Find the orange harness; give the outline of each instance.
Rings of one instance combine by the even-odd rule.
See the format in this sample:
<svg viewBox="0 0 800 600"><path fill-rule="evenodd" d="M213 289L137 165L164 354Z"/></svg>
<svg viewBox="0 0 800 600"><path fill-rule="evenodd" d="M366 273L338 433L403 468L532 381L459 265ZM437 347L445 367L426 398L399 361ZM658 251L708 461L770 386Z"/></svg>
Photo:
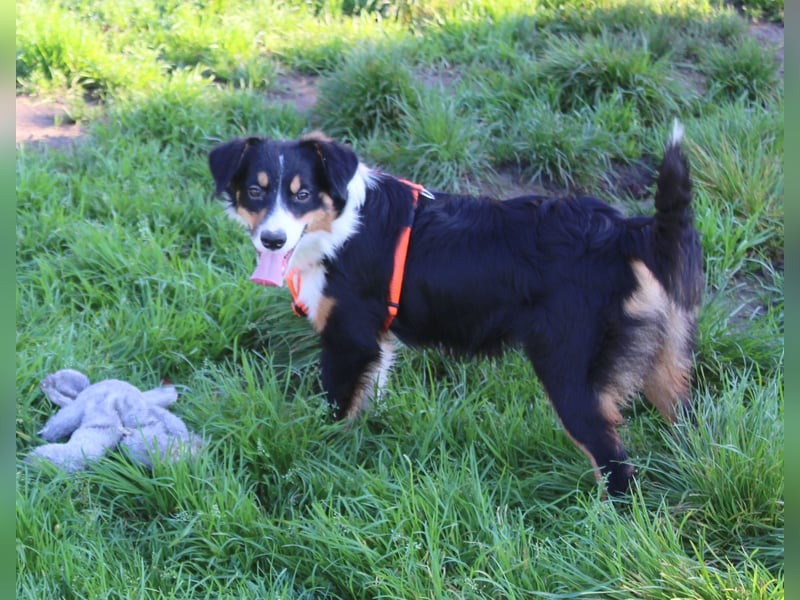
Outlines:
<svg viewBox="0 0 800 600"><path fill-rule="evenodd" d="M392 276L390 280L387 304L388 316L383 326L382 332L387 332L398 312L411 233L420 194L433 199L433 195L420 185L400 178L395 179L411 189L413 200L408 222L400 232L395 250L394 261ZM308 316L308 308L299 298L301 287L301 277L298 269L292 269L286 275L287 285L292 297L292 309L296 316Z"/></svg>
<svg viewBox="0 0 800 600"><path fill-rule="evenodd" d="M298 269L291 269L286 275L287 286L292 296L292 309L295 315L300 317L304 317L308 315L308 309L306 305L299 300L299 296L301 288L301 277Z"/></svg>

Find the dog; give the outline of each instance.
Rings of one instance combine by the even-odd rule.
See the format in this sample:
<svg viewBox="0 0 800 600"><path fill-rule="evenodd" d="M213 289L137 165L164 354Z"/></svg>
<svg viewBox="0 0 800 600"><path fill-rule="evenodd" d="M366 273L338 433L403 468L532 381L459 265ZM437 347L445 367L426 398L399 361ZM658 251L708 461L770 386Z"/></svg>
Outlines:
<svg viewBox="0 0 800 600"><path fill-rule="evenodd" d="M634 472L616 429L624 422L620 410L640 390L670 423L691 409L690 391L697 318L703 287L702 249L694 221L689 163L681 147L683 127L676 121L657 174L654 215L627 218L617 209L593 197L528 195L502 200L437 192L366 166L350 147L316 132L296 139L238 138L215 146L208 156L217 196L226 200L228 212L246 226L259 257L252 279L262 285L288 285L296 312L307 317L319 335L321 383L335 419L354 419L367 405L371 395L385 383L397 339L407 346L447 348L456 355L497 355L511 345L521 345L568 435L589 459L598 478L612 496L626 493Z"/></svg>

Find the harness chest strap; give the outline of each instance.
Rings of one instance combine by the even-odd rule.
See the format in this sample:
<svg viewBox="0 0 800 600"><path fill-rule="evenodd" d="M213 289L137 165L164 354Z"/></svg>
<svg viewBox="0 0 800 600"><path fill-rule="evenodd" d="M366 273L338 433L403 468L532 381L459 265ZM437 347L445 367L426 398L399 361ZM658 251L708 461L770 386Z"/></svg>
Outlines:
<svg viewBox="0 0 800 600"><path fill-rule="evenodd" d="M412 195L412 205L408 221L401 231L395 249L393 270L389 286L389 294L387 304L388 316L383 327L383 332L388 331L394 319L398 314L411 233L414 221L420 193L428 197L433 197L423 186L403 179L396 179L410 188Z"/></svg>
<svg viewBox="0 0 800 600"><path fill-rule="evenodd" d="M400 178L395 179L409 187L412 193L412 206L407 223L400 232L395 250L392 276L390 280L387 304L388 316L383 326L383 332L388 331L394 319L398 313L411 232L420 194L433 199L433 195L420 185ZM287 285L292 297L292 310L298 316L308 316L308 307L299 300L301 288L301 275L295 268L288 272L286 277Z"/></svg>
<svg viewBox="0 0 800 600"><path fill-rule="evenodd" d="M308 315L308 307L301 301L299 299L301 288L301 277L298 269L291 269L286 275L287 286L292 297L292 309L295 315L300 317L304 317Z"/></svg>

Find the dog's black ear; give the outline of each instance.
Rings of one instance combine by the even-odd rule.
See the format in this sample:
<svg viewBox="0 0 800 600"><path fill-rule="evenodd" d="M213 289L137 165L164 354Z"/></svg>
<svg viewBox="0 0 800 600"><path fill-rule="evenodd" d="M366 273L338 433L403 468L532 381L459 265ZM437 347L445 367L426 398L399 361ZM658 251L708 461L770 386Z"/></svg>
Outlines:
<svg viewBox="0 0 800 600"><path fill-rule="evenodd" d="M347 185L355 174L360 160L352 149L329 138L323 134L316 132L300 138L301 144L310 146L314 149L320 158L330 186L334 201L338 203L344 203L347 198Z"/></svg>
<svg viewBox="0 0 800 600"><path fill-rule="evenodd" d="M216 184L216 189L215 194L219 195L228 187L236 174L241 164L241 160L247 149L259 143L262 138L252 137L247 139L240 138L219 145L212 149L209 155L209 167Z"/></svg>

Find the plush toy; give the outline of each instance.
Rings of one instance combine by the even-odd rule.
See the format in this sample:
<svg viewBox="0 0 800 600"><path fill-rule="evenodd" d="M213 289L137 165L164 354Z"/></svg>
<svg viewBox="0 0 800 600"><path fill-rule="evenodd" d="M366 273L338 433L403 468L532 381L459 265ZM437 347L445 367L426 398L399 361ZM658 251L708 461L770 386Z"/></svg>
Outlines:
<svg viewBox="0 0 800 600"><path fill-rule="evenodd" d="M87 376L77 371L64 369L47 376L41 383L41 389L52 402L61 408L45 425L38 435L50 442L69 437L66 443L49 443L35 448L30 455L30 460L45 459L68 471L75 471L84 467L88 461L97 460L110 450L121 448L134 460L150 467L155 454L162 460L175 459L185 450L194 455L201 447L201 438L189 432L181 419L166 409L177 400L177 390L172 386L166 386L143 392L127 382L111 379L91 384Z"/></svg>

